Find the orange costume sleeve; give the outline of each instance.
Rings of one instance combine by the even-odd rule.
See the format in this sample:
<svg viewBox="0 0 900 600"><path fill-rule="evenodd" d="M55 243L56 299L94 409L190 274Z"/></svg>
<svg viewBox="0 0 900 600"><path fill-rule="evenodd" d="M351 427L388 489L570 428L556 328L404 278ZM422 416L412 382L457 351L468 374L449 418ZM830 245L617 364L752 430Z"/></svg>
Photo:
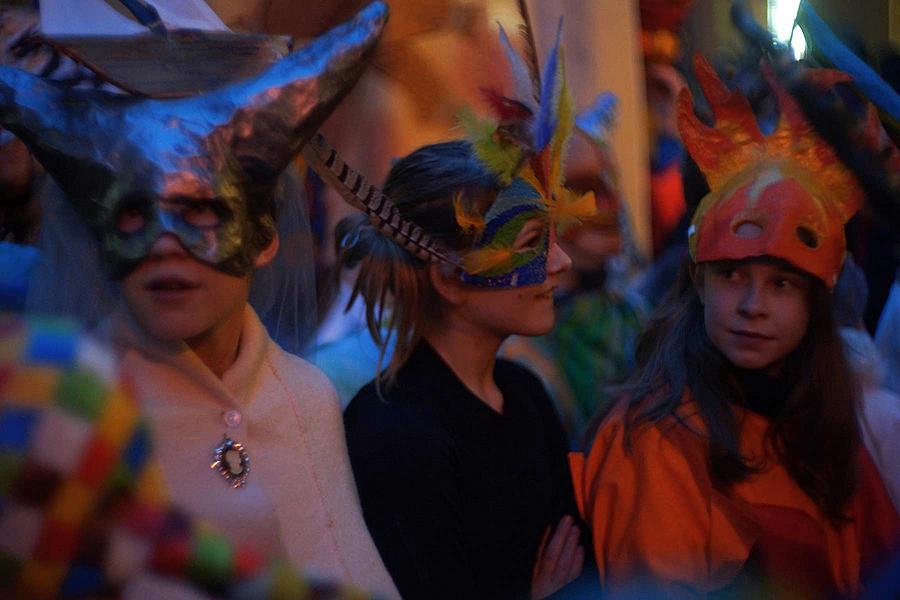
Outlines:
<svg viewBox="0 0 900 600"><path fill-rule="evenodd" d="M638 597L654 592L670 597L699 597L725 588L765 590L770 598L800 590L818 596L836 592L845 596L858 596L869 567L874 567L899 547L900 522L863 447L860 451L860 484L848 508L852 521L839 527L829 523L766 447L767 419L751 413L741 413L741 453L765 468L722 492L713 486L708 469L705 430L690 401L682 405L683 423L672 418L634 428L626 449L624 434L624 409L618 407L604 422L587 457L573 452L569 457L580 511L591 528L601 582L608 591Z"/></svg>
<svg viewBox="0 0 900 600"><path fill-rule="evenodd" d="M688 438L697 435L685 427L644 426L633 435L630 452L624 446L624 411L617 409L600 430L586 461L584 455L573 453L570 457L579 508L591 528L601 581L607 589L628 588L637 593L636 585L646 592L649 587L670 597L696 597L725 586L736 576L747 558L755 538L753 521L741 514L711 485L702 444Z"/></svg>

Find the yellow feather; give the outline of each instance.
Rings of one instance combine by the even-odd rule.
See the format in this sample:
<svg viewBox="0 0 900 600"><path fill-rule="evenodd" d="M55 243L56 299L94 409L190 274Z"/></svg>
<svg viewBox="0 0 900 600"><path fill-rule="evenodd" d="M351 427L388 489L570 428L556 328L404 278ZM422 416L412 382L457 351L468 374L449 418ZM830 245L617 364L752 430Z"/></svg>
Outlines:
<svg viewBox="0 0 900 600"><path fill-rule="evenodd" d="M546 192L543 186L535 174L531 166L526 164L517 174L517 177L522 179L536 189L541 194L546 196Z"/></svg>
<svg viewBox="0 0 900 600"><path fill-rule="evenodd" d="M512 248L502 248L486 247L480 249L469 251L463 258L463 266L466 272L475 275L491 271L510 261L513 255Z"/></svg>
<svg viewBox="0 0 900 600"><path fill-rule="evenodd" d="M469 211L464 205L462 194L455 197L453 202L456 220L461 229L465 232L472 232L479 234L485 229L485 222L483 216L473 211Z"/></svg>
<svg viewBox="0 0 900 600"><path fill-rule="evenodd" d="M571 190L561 187L558 198L559 200L556 205L552 210L552 218L559 228L563 231L597 214L596 200L593 191L587 192L577 197Z"/></svg>
<svg viewBox="0 0 900 600"><path fill-rule="evenodd" d="M550 145L551 159L550 185L552 186L561 181L563 176L562 172L569 138L574 128L574 104L566 82L564 62L563 49L560 47L559 78L561 84L556 129Z"/></svg>

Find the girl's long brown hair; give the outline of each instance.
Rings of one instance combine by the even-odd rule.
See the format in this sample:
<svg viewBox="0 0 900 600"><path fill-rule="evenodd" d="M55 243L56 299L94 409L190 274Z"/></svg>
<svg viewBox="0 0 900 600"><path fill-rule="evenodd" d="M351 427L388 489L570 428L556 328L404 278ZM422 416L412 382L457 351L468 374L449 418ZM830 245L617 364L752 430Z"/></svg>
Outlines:
<svg viewBox="0 0 900 600"><path fill-rule="evenodd" d="M689 389L708 431L710 472L714 483L724 487L743 480L759 469L740 454L739 426L734 409L734 404L744 404L743 391L734 374L734 367L712 343L705 331L703 309L686 263L668 297L649 321L637 343L635 375L621 390L620 402L627 404L626 439L641 425L678 417L677 410L683 399L684 390ZM860 436L856 419L857 385L847 363L832 315L830 293L822 282L812 277L809 304L810 318L806 334L798 347L786 359L782 374L792 384L785 405L771 421L770 435L776 453L794 480L816 504L825 516L836 523L845 519L847 505L856 487L856 462ZM588 434L591 439L606 415L597 415Z"/></svg>
<svg viewBox="0 0 900 600"><path fill-rule="evenodd" d="M441 318L442 303L429 278L428 265L405 250L370 224L364 215L353 215L339 223L336 236L339 241L338 268L359 268L348 307L359 297L365 302L367 328L381 350L376 383L386 382L390 385L427 330L429 324ZM475 157L471 145L463 140L425 146L399 160L391 169L383 191L395 204L403 217L421 227L450 252L468 249L474 241L471 235L462 230L456 220L454 200L459 199L482 214L496 196L497 182ZM381 366L386 348L393 339L396 344L390 362L382 373Z"/></svg>

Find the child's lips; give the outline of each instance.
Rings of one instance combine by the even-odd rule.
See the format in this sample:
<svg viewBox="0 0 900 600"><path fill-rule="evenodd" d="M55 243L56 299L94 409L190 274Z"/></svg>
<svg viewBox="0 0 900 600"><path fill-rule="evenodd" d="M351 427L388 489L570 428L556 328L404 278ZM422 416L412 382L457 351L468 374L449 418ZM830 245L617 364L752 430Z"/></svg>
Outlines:
<svg viewBox="0 0 900 600"><path fill-rule="evenodd" d="M542 299L553 299L556 290L559 285L553 285L546 288L541 292L536 295L537 298Z"/></svg>
<svg viewBox="0 0 900 600"><path fill-rule="evenodd" d="M144 287L149 291L159 292L172 291L185 291L197 288L199 285L191 280L184 277L169 275L154 277L148 280Z"/></svg>
<svg viewBox="0 0 900 600"><path fill-rule="evenodd" d="M730 333L737 336L748 339L765 340L770 340L774 339L774 336L767 335L760 332L750 330L738 329L730 329Z"/></svg>

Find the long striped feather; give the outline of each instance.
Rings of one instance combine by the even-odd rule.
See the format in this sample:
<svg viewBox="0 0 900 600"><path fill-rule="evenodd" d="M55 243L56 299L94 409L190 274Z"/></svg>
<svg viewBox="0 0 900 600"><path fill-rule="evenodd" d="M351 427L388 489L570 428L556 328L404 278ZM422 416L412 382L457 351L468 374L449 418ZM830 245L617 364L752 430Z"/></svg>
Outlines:
<svg viewBox="0 0 900 600"><path fill-rule="evenodd" d="M370 184L366 178L348 166L326 141L322 135L317 133L304 148L303 153L310 166L322 179L336 190L346 202L367 214L375 226L405 249L426 262L442 261L453 265L459 266L422 228L402 218L396 206L381 190Z"/></svg>

